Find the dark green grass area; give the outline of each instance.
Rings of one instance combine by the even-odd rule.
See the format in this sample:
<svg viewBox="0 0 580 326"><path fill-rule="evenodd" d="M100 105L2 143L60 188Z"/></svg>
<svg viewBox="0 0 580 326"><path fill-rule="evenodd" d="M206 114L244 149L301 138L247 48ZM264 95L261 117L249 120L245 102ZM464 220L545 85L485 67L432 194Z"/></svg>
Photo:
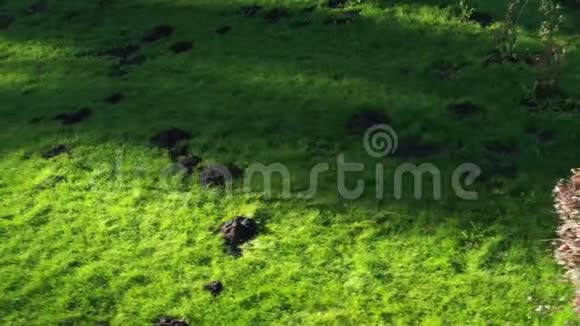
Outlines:
<svg viewBox="0 0 580 326"><path fill-rule="evenodd" d="M13 24L0 32L0 321L3 325L145 325L166 315L188 320L191 325L260 324L306 325L445 324L574 324L573 290L552 258L552 241L557 220L552 211L550 192L556 180L578 165L578 137L580 110L534 112L520 103L525 89L531 87L538 72L524 63L484 66L487 54L494 48L493 33L506 8L504 1L476 1L477 8L491 13L497 23L488 28L459 21L448 6L454 1L367 1L334 11L321 1L247 1L219 0L49 1L47 12L24 14L33 1L0 1L1 11L16 16ZM189 178L173 173L166 151L151 147L152 135L172 126L192 132L191 151L204 158L204 165L234 163L243 168L254 163L284 163L291 172L292 192L307 190L309 169L319 162L328 162L332 169L321 177L318 194L311 199L268 197L258 190L241 192L241 181L235 181L233 194L199 186L199 171ZM346 128L353 114L370 110L384 112L399 136L400 150L419 144L437 145L420 158L410 149L378 161L365 153L360 134ZM404 199L395 200L392 181L395 167L403 163L431 163L440 167L444 181L442 200L413 200L412 179L406 179ZM580 98L580 56L577 52L580 11L569 9L559 37L569 48L562 70L562 87L570 98ZM223 222L240 215L256 218L263 228L259 236L243 247L243 257L231 257L216 231ZM367 164L369 171L349 176L351 186L358 177L368 182L362 199L342 200L336 186L336 157ZM454 168L465 161L479 165L484 173L470 189L479 191L478 201L462 201L452 193L449 181ZM519 54L540 52L538 1L530 1L521 18ZM97 55L110 48L138 44L146 62L127 68L126 76L109 77L116 60ZM52 119L55 115L87 107L93 112L87 121L65 127ZM167 23L176 29L170 37L149 44L140 41L148 29ZM385 163L386 193L384 200L374 200L374 163ZM481 113L463 117L449 112L450 104L469 101L483 108ZM71 154L45 160L40 153L61 143L71 147ZM328 25L324 22L354 8L361 14L345 25ZM273 24L264 19L264 11L284 7L289 14ZM202 287L215 279L224 282L224 292L215 298ZM252 18L239 15L240 7L256 3L265 8ZM192 51L176 54L169 49L177 41L192 41ZM440 67L462 67L449 78L441 78ZM114 105L103 100L117 92L124 98ZM511 148L502 154L492 153L499 143ZM232 29L223 35L215 32L226 25Z"/></svg>

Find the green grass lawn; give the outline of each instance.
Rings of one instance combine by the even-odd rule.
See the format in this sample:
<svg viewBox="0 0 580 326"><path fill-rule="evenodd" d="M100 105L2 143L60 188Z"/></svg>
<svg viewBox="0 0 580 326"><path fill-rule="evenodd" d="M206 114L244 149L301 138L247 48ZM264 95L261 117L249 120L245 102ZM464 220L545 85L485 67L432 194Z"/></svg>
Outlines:
<svg viewBox="0 0 580 326"><path fill-rule="evenodd" d="M147 325L166 315L186 320L192 325L327 325L574 324L573 289L554 260L552 240L557 222L551 203L551 190L557 180L579 165L580 110L534 112L520 103L525 89L531 87L538 71L524 63L483 65L487 55L494 48L493 31L505 13L505 0L474 1L477 8L491 14L496 24L486 28L454 17L451 0L362 1L345 9L330 9L323 0L114 0L108 1L50 0L46 9L26 14L33 0L0 0L1 12L15 17L9 27L0 30L0 325ZM200 186L198 170L189 178L173 170L167 151L150 145L151 136L172 126L192 133L189 145L205 166L233 163L243 168L257 162L285 164L292 173L292 192L307 190L309 169L320 161L330 163L331 171L322 175L318 193L311 199L267 197L258 189L242 192L240 180L235 181L233 194ZM351 186L358 177L370 182L359 200L343 200L336 188L336 159L339 154L368 166L384 161L389 181L397 164L431 162L441 169L444 181L443 198L415 200L408 186L403 199L395 201L390 180L384 200L375 200L372 172L350 175ZM399 137L400 152L381 161L368 156L362 145L362 135L346 128L354 114L371 110L386 114ZM568 9L559 37L569 48L562 69L561 86L571 98L580 98L580 9ZM238 215L252 217L261 224L260 235L243 246L243 257L229 255L216 228ZM479 200L466 202L455 197L448 182L454 168L465 161L479 165L484 173L470 189L479 191ZM521 17L518 54L540 53L538 0L531 0ZM109 48L139 44L144 63L121 67L127 73L117 77L116 59L102 55ZM89 108L92 115L80 123L65 125L53 120L54 115ZM172 35L153 42L140 41L146 32L163 23L174 27ZM449 105L468 101L482 108L480 113L462 117L449 111ZM70 148L72 153L45 160L40 153L62 143ZM324 24L351 9L362 10L346 24ZM214 297L202 286L217 279L225 285L221 295ZM269 8L287 8L288 15L272 22L264 18ZM254 17L240 15L240 7L255 4L265 6ZM175 54L170 48L178 41L192 41L192 50ZM117 92L124 96L116 105L104 100Z"/></svg>

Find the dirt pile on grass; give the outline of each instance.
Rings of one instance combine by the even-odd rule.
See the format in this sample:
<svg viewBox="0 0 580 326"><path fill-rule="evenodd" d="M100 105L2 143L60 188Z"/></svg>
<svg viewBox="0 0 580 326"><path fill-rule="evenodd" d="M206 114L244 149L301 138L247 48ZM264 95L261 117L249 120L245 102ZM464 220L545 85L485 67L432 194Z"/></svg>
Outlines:
<svg viewBox="0 0 580 326"><path fill-rule="evenodd" d="M215 165L214 166L210 166L204 169L201 173L200 178L200 182L202 186L207 188L216 187L222 187L229 183L233 178L231 174L225 166Z"/></svg>
<svg viewBox="0 0 580 326"><path fill-rule="evenodd" d="M204 289L208 291L214 296L219 296L223 290L223 284L219 281L214 281L209 283L204 286Z"/></svg>
<svg viewBox="0 0 580 326"><path fill-rule="evenodd" d="M225 241L227 246L232 254L238 256L242 254L240 246L256 237L258 233L258 225L254 219L241 216L238 216L233 219L223 224L220 231Z"/></svg>

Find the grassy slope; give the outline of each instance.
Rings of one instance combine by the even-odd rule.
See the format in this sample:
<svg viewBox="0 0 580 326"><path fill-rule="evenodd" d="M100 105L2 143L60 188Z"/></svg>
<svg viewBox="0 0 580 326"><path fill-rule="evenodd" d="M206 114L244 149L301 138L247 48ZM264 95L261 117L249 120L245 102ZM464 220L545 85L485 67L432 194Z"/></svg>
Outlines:
<svg viewBox="0 0 580 326"><path fill-rule="evenodd" d="M286 5L295 16L312 17L312 25L294 31L288 24L294 17L269 26L260 18L239 18L237 8L249 1L171 0L114 1L107 9L73 0L55 3L49 15L19 16L13 27L0 33L0 152L0 319L3 324L143 324L164 314L185 317L194 324L269 323L289 324L468 323L560 323L573 317L569 303L573 292L552 259L550 241L556 221L552 214L549 193L554 181L578 163L577 145L578 116L557 114L531 115L518 106L522 83L531 84L534 72L525 65L482 67L481 61L492 46L490 31L458 22L436 6L444 1L396 1L391 5L366 4L360 22L345 26L323 26L327 8L306 15L298 10L315 1L262 1L269 6ZM344 126L349 116L361 106L383 107L392 117L394 126L402 137L421 135L451 145L462 142L466 149L425 159L448 169L466 160L490 169L494 166L482 147L487 141L512 139L518 146L518 177L504 180L499 190L482 182L482 200L469 203L457 201L449 192L443 201L371 201L372 194L353 202L338 200L331 177L326 178L320 195L312 200L267 200L256 194L226 196L162 176L169 162L165 154L148 146L149 136L161 129L175 125L197 133L191 147L209 162L285 162L294 172L295 190L304 188L308 167L320 161L332 162L339 151L351 158L364 158L359 138L346 133ZM143 48L149 60L120 80L107 77L111 61L76 54L135 42L147 29L161 23L172 23L177 31L170 39ZM243 258L228 257L214 229L224 221L239 214L257 217L267 230L247 247ZM66 128L49 121L28 125L31 117L48 116L86 106L93 108L91 120ZM446 112L448 103L467 98L485 107L485 115L459 122ZM469 63L459 78L441 82L428 72L430 66L441 58ZM578 95L580 57L572 48L563 79L567 90ZM532 30L538 21L534 1L524 16L522 51L539 46ZM38 152L61 142L75 148L72 156L43 161ZM555 141L545 144L523 131L532 124L556 131ZM167 51L172 40L193 39L195 50L177 56ZM201 289L204 283L218 279L226 285L223 295L215 299ZM501 17L504 1L479 1L481 7ZM117 107L104 104L101 99L118 90L127 96ZM4 1L7 10L19 13L30 1ZM564 32L572 44L578 38L573 33L575 15ZM215 29L226 24L234 28L228 35L215 35ZM70 10L81 10L81 15L67 22L63 18ZM65 176L67 181L45 186L56 176Z"/></svg>

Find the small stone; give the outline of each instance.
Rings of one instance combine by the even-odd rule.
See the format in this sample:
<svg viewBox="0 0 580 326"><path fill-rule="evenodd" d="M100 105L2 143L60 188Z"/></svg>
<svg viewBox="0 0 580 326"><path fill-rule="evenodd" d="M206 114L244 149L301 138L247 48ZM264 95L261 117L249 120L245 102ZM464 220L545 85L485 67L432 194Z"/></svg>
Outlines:
<svg viewBox="0 0 580 326"><path fill-rule="evenodd" d="M214 281L209 283L204 286L204 289L210 292L213 296L216 296L220 295L223 290L223 284L219 281Z"/></svg>

